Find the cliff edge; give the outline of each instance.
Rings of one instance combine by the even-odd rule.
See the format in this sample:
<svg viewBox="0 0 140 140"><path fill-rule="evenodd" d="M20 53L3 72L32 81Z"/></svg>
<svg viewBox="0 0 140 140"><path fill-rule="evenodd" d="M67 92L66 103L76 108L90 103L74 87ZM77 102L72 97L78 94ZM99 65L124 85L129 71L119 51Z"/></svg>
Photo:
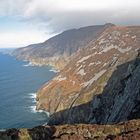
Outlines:
<svg viewBox="0 0 140 140"><path fill-rule="evenodd" d="M115 125L99 125L93 124L95 125L87 124L82 124L70 125L50 126L40 126L30 129L10 129L4 132L0 132L0 140L92 140L90 139L95 140L139 140L140 136L140 120L135 120L127 122L117 124Z"/></svg>

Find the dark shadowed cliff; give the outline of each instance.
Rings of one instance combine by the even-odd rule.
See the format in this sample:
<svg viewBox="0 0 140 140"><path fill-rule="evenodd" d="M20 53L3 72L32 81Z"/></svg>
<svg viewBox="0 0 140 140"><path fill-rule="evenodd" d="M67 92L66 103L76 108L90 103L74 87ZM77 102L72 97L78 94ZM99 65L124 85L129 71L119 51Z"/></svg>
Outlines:
<svg viewBox="0 0 140 140"><path fill-rule="evenodd" d="M98 95L93 98L92 102L90 118L89 119L90 123L98 123L102 124L115 123L122 121L126 121L132 119L136 119L140 118L140 52L139 52L137 57L133 60L121 65L117 66L117 67L108 81L101 95Z"/></svg>

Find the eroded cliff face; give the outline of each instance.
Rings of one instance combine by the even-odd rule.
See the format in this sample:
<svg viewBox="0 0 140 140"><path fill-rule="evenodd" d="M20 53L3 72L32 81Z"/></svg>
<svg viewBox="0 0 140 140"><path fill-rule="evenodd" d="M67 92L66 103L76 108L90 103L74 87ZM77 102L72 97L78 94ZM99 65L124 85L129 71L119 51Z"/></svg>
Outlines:
<svg viewBox="0 0 140 140"><path fill-rule="evenodd" d="M101 95L98 95L94 97L92 101L91 112L89 119L90 123L106 124L111 123L116 123L122 121L126 121L132 119L136 119L140 118L140 70L140 52L139 52L137 57L133 60L121 65L117 66L116 70L113 73L107 84L104 89Z"/></svg>
<svg viewBox="0 0 140 140"><path fill-rule="evenodd" d="M109 26L114 26L111 24L104 24L106 25L102 25L83 27L78 29L74 29L66 31L51 38L44 42L43 43L30 45L26 47L17 49L11 54L13 55L20 59L29 61L33 63L35 65L47 65L49 64L60 70L61 69L63 69L66 64L70 61L71 57L75 52L84 47L92 40L96 38L103 30Z"/></svg>
<svg viewBox="0 0 140 140"><path fill-rule="evenodd" d="M134 120L128 122L116 124L117 125L100 125L82 124L70 125L50 126L40 126L30 129L11 129L4 132L0 132L0 140L92 140L90 139L97 140L139 140L140 136L140 120Z"/></svg>
<svg viewBox="0 0 140 140"><path fill-rule="evenodd" d="M140 41L140 26L129 27L125 27L111 26L106 29L97 39L92 41L84 48L79 51L74 55L72 59L67 65L55 78L45 85L38 91L37 98L38 102L37 105L37 109L42 109L47 111L51 113L51 116L49 122L51 124L74 123L87 123L91 122L98 123L107 123L115 121L118 122L122 120L126 120L128 113L122 117L116 119L115 120L116 116L121 116L124 110L136 99L139 94L139 90L138 86L133 85L129 87L131 85L131 80L127 79L128 75L130 75L131 67L129 63L137 58ZM127 101L128 97L131 98L132 94L136 95L133 100L127 102L123 109L123 103L121 100ZM138 75L134 74L136 85L138 80ZM126 78L130 83L125 83L121 77L125 79ZM134 109L135 103L131 107L129 111L130 112ZM100 113L100 107L102 110L102 117L98 117ZM113 77L115 70L119 69L118 70L117 74ZM105 114L107 119L101 119ZM132 93L130 87L133 89L136 88ZM103 99L99 100L100 94ZM103 102L107 102L107 104L105 106ZM119 65L123 67L118 69ZM125 90L125 85L129 84L128 85ZM110 104L106 101L110 100ZM109 85L108 80L111 81ZM122 97L119 95L124 94ZM119 115L120 109L122 110ZM110 109L107 109L109 105ZM114 114L112 111L110 110L114 110ZM138 69L136 73L138 74ZM108 120L108 115L110 117ZM131 93L128 93L129 90ZM113 113L111 116L110 113ZM135 91L138 90L136 93Z"/></svg>

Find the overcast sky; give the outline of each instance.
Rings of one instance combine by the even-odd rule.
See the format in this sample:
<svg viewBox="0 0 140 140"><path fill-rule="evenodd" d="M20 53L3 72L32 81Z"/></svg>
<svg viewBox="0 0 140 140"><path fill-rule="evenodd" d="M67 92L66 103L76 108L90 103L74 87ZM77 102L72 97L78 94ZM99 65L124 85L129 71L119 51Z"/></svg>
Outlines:
<svg viewBox="0 0 140 140"><path fill-rule="evenodd" d="M67 29L76 28L83 26L102 24L110 22L115 24L122 25L140 25L140 0L0 0L0 48L7 47L20 47L28 45L34 43L42 42L54 35L63 31Z"/></svg>

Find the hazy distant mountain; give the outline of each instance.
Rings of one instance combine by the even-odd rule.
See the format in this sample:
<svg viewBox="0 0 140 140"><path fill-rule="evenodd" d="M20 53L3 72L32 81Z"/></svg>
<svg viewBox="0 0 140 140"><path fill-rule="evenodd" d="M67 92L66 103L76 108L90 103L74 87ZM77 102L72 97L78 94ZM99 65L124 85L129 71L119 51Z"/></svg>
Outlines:
<svg viewBox="0 0 140 140"><path fill-rule="evenodd" d="M103 30L109 26L112 26L112 24L104 24L106 25L102 25L83 27L78 29L74 29L66 31L51 38L44 42L43 43L30 45L26 47L22 48L20 48L14 51L13 54L14 55L19 58L22 59L28 60L32 62L38 64L36 63L46 64L50 64L60 69L62 69L67 63L70 59L70 56L80 49L81 48L85 47L91 41L97 37Z"/></svg>
<svg viewBox="0 0 140 140"><path fill-rule="evenodd" d="M0 53L5 54L10 54L16 49L14 48L0 48Z"/></svg>

